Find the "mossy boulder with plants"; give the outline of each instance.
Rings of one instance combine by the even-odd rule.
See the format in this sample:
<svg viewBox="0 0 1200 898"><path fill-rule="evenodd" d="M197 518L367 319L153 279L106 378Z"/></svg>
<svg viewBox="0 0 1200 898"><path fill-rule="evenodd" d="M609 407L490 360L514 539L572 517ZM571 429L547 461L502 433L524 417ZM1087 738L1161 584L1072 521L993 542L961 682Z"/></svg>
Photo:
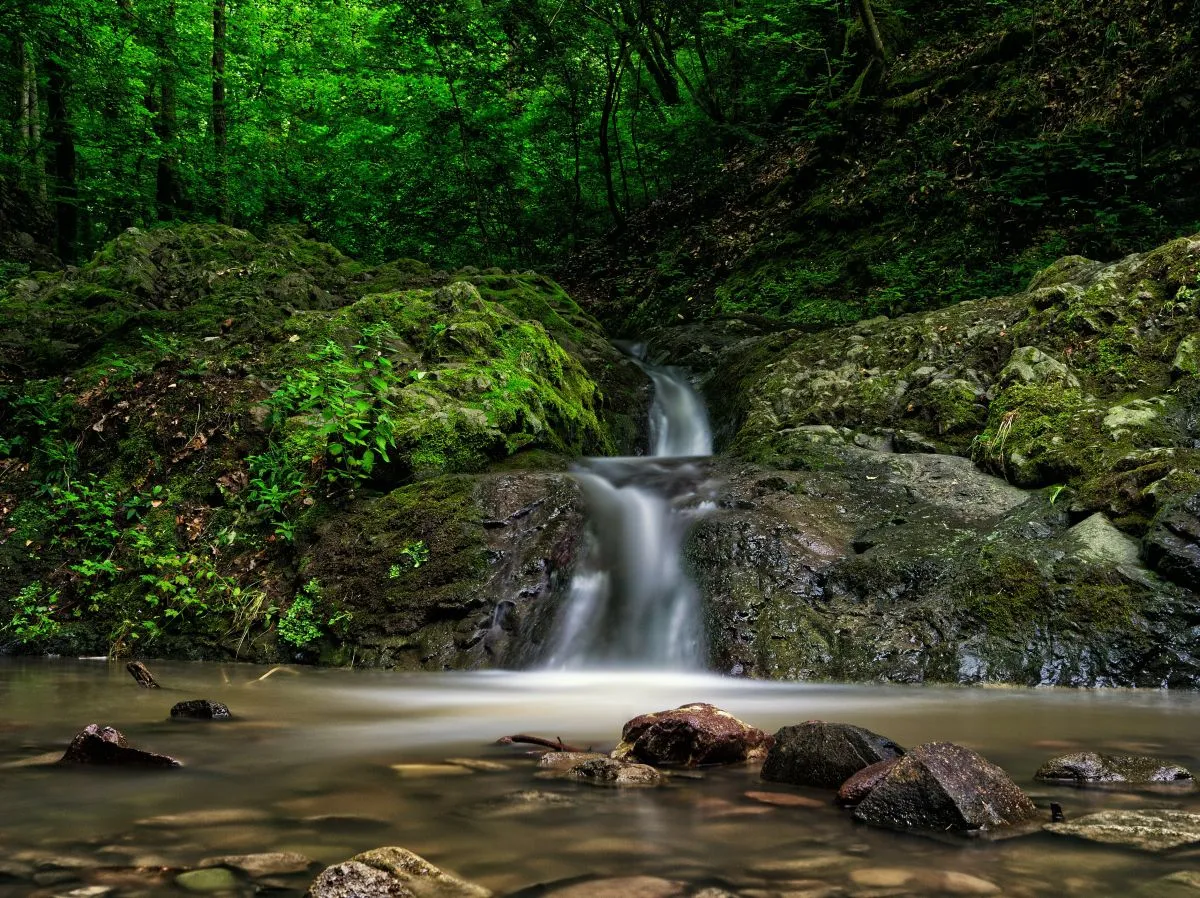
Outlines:
<svg viewBox="0 0 1200 898"><path fill-rule="evenodd" d="M304 570L297 535L307 540L346 508L371 509L366 525L381 540L431 519L436 488L412 487L412 501L385 514L389 493L415 483L450 484L454 475L476 476L518 454L557 469L564 457L632 451L646 397L644 377L606 342L598 326L550 280L537 274L448 274L411 261L368 267L286 228L261 237L220 225L126 232L81 268L31 275L0 285L0 643L14 650L273 659L314 656L347 640L357 612L350 594ZM475 560L456 568L456 555L436 539L409 544L412 567L447 568L446 579L470 580ZM473 611L476 599L460 591L439 598L442 619ZM445 501L469 516L471 487ZM377 591L362 591L363 601L386 592L386 571ZM418 623L422 611L398 609Z"/></svg>

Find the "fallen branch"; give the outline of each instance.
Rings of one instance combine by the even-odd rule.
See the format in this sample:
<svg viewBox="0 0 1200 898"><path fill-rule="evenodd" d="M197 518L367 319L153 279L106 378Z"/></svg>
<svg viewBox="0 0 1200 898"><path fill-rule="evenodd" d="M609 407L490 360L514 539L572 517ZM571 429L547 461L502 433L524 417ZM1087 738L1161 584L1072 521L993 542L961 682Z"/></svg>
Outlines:
<svg viewBox="0 0 1200 898"><path fill-rule="evenodd" d="M279 666L273 668L261 676L249 682L252 684L255 682L261 682L276 673L281 672L293 675L299 675L298 671L285 667L277 667Z"/></svg>
<svg viewBox="0 0 1200 898"><path fill-rule="evenodd" d="M551 740L541 737L523 734L501 737L496 744L504 745L515 744L526 744L540 746L554 751L567 752L590 752L591 748L584 748L564 743L561 738Z"/></svg>
<svg viewBox="0 0 1200 898"><path fill-rule="evenodd" d="M144 688L161 688L147 667L143 663L136 661L132 661L126 664L127 670L139 685Z"/></svg>

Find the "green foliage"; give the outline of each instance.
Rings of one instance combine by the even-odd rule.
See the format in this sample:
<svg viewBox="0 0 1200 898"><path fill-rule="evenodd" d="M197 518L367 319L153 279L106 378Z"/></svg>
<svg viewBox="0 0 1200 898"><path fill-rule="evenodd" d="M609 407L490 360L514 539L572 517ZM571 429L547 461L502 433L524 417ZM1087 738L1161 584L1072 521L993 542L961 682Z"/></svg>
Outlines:
<svg viewBox="0 0 1200 898"><path fill-rule="evenodd" d="M27 584L10 602L14 611L11 618L2 631L11 635L22 645L42 648L61 632L61 626L55 615L59 597L57 592L46 592L41 582Z"/></svg>
<svg viewBox="0 0 1200 898"><path fill-rule="evenodd" d="M430 552L428 547L423 540L411 540L403 545L400 549L400 553L406 561L406 563L414 569L418 568L430 559Z"/></svg>

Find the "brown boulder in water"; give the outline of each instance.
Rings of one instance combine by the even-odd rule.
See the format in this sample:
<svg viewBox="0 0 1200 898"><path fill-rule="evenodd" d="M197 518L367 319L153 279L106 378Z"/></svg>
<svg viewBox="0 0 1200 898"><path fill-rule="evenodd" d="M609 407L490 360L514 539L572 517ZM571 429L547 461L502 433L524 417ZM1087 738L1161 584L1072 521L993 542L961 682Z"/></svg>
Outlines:
<svg viewBox="0 0 1200 898"><path fill-rule="evenodd" d="M837 804L845 806L854 806L862 802L879 784L899 761L898 757L876 763L862 769L849 778L840 786L835 800Z"/></svg>
<svg viewBox="0 0 1200 898"><path fill-rule="evenodd" d="M1178 765L1166 764L1152 757L1128 755L1113 755L1090 752L1078 752L1059 756L1046 761L1035 774L1035 778L1042 781L1075 785L1080 786L1114 784L1145 785L1174 785L1190 788L1193 783L1192 773Z"/></svg>
<svg viewBox="0 0 1200 898"><path fill-rule="evenodd" d="M1036 815L1036 807L1003 770L969 749L952 743L936 742L918 746L899 759L878 784L855 809L854 818L866 823L899 828L945 831L966 831L1006 826L1026 822Z"/></svg>
<svg viewBox="0 0 1200 898"><path fill-rule="evenodd" d="M711 704L693 703L671 710L646 714L633 719L624 726L621 741L611 755L618 760L630 760L653 765L691 767L736 763L762 759L771 745L771 736Z"/></svg>
<svg viewBox="0 0 1200 898"><path fill-rule="evenodd" d="M85 765L163 768L172 768L184 766L179 761L168 756L152 753L131 747L123 734L114 728L90 724L75 737L58 763L62 765Z"/></svg>

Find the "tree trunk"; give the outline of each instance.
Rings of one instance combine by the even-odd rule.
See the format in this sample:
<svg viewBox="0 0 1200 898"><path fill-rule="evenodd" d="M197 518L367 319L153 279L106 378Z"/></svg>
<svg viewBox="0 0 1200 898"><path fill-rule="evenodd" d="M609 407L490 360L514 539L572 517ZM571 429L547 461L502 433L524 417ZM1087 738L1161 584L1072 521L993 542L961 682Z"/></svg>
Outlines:
<svg viewBox="0 0 1200 898"><path fill-rule="evenodd" d="M620 207L615 186L610 143L610 129L614 111L617 87L626 53L626 44L622 41L615 65L611 57L606 54L607 78L599 132L599 150L605 182L607 202L616 230L623 230L625 226L625 219Z"/></svg>
<svg viewBox="0 0 1200 898"><path fill-rule="evenodd" d="M159 31L158 49L159 55L159 75L160 79L156 128L160 149L156 178L156 198L157 214L160 221L171 221L177 216L181 197L177 167L176 151L177 123L176 88L176 69L173 58L176 7L174 0L169 0L166 6L165 19Z"/></svg>
<svg viewBox="0 0 1200 898"><path fill-rule="evenodd" d="M217 217L220 222L227 223L229 219L227 176L227 132L228 127L225 74L226 68L226 37L227 33L226 0L213 0L212 102L212 113L215 167Z"/></svg>
<svg viewBox="0 0 1200 898"><path fill-rule="evenodd" d="M31 195L44 202L47 198L43 167L40 163L41 155L41 116L36 69L31 51L25 40L18 40L17 45L17 61L20 71L20 82L18 95L16 156L21 162L21 174L23 185Z"/></svg>
<svg viewBox="0 0 1200 898"><path fill-rule="evenodd" d="M74 136L68 116L67 101L68 79L66 71L53 53L46 60L47 85L48 136L53 146L49 172L53 180L55 196L55 213L58 256L65 262L74 261L78 240L78 190L76 176L76 152Z"/></svg>
<svg viewBox="0 0 1200 898"><path fill-rule="evenodd" d="M874 54L881 63L886 63L886 51L870 0L857 0L859 14L865 30L871 42Z"/></svg>

